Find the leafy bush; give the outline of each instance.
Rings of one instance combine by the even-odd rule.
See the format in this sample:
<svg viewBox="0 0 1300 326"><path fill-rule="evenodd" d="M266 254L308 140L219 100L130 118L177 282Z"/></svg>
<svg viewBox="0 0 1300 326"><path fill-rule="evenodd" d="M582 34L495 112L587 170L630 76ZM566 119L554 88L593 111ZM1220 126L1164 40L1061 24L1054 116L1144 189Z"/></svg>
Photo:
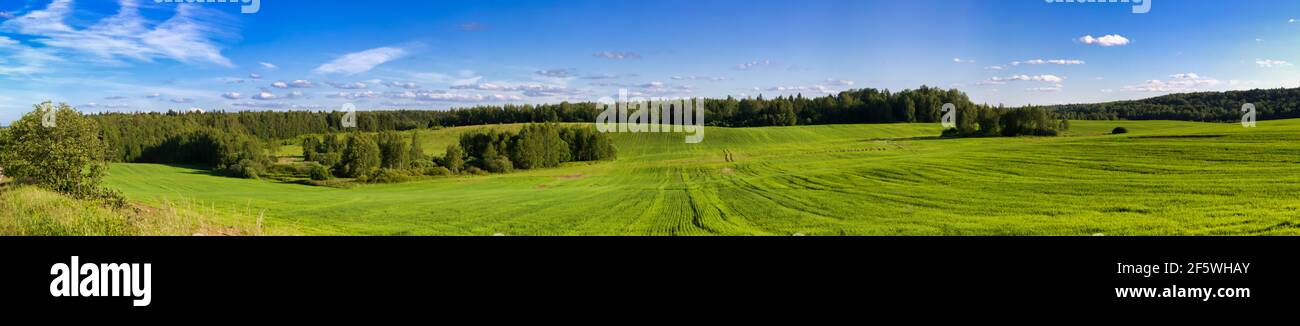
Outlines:
<svg viewBox="0 0 1300 326"><path fill-rule="evenodd" d="M332 179L333 177L328 168L318 163L313 162L309 166L309 171L308 173L311 180L321 181L326 180Z"/></svg>
<svg viewBox="0 0 1300 326"><path fill-rule="evenodd" d="M424 170L424 175L431 176L446 176L455 175L452 171L445 167L441 167L435 166L436 167L431 167Z"/></svg>
<svg viewBox="0 0 1300 326"><path fill-rule="evenodd" d="M475 166L469 166L465 171L466 174L477 175L484 176L489 174L488 172L481 169Z"/></svg>
<svg viewBox="0 0 1300 326"><path fill-rule="evenodd" d="M1116 127L1116 128L1112 130L1112 134L1124 134L1128 133L1128 130L1124 127Z"/></svg>
<svg viewBox="0 0 1300 326"><path fill-rule="evenodd" d="M108 198L121 197L113 192L103 190L100 186L108 167L106 160L106 146L99 136L99 128L96 122L65 104L59 104L57 108L49 101L34 106L33 110L14 122L1 136L0 163L6 174L20 180L28 180L42 187L79 198Z"/></svg>
<svg viewBox="0 0 1300 326"><path fill-rule="evenodd" d="M369 182L376 183L398 183L407 181L411 178L399 169L382 169L376 173L374 177L369 179Z"/></svg>

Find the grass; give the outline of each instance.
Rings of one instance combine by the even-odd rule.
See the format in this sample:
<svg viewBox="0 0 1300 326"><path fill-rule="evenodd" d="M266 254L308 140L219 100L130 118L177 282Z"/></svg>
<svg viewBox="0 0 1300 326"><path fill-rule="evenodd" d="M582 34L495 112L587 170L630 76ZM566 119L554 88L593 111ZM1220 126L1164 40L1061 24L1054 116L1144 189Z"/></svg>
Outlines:
<svg viewBox="0 0 1300 326"><path fill-rule="evenodd" d="M228 213L194 206L192 202L163 202L156 206L140 205L122 209L112 209L101 203L79 200L31 186L2 186L0 190L0 235L9 236L125 236L142 235L146 236L163 235L258 235L269 234L259 227L255 219L236 218ZM228 218L223 222L210 220L211 216L224 216Z"/></svg>
<svg viewBox="0 0 1300 326"><path fill-rule="evenodd" d="M1260 122L1258 128L1244 129L1240 125L1159 121L1075 121L1065 137L938 139L938 124L837 125L730 129L708 128L703 144L685 145L682 134L614 134L620 157L614 162L576 163L556 168L499 175L452 177L399 184L367 185L346 189L219 177L191 168L144 164L114 164L107 182L136 202L157 207L183 201L205 209L215 223L247 225L248 216L263 216L262 230L277 234L367 235L769 235L1277 235L1300 235L1300 119ZM421 142L428 153L437 155L462 132L476 127L420 131ZM1117 125L1130 129L1127 135L1109 135ZM286 156L299 152L295 145L279 148Z"/></svg>

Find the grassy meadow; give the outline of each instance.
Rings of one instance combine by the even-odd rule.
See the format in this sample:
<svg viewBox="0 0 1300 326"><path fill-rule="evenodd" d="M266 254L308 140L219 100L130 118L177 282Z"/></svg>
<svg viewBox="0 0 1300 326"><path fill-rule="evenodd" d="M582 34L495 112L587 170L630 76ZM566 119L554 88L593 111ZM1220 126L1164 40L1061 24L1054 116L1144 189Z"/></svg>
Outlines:
<svg viewBox="0 0 1300 326"><path fill-rule="evenodd" d="M259 233L323 235L1081 235L1300 235L1300 120L1261 121L1258 128L1246 129L1237 124L1154 121L1073 121L1072 130L1063 137L937 139L941 127L933 124L836 125L752 128L708 128L703 144L684 144L684 134L625 133L614 135L620 158L611 162L575 163L556 168L486 176L443 177L407 183L365 185L346 189L214 176L206 171L176 166L141 164L113 164L107 184L135 202L151 207L188 203L207 212L211 223L241 230L255 224ZM420 140L427 152L437 155L462 132L481 126L420 131ZM282 146L284 156L299 153L297 146ZM1116 126L1128 127L1129 134L1109 135Z"/></svg>

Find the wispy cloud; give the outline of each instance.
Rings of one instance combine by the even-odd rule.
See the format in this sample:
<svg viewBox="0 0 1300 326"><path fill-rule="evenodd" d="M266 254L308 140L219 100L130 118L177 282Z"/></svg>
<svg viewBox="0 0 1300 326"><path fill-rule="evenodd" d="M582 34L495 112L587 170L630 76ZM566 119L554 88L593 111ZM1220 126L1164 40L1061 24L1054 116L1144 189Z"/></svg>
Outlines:
<svg viewBox="0 0 1300 326"><path fill-rule="evenodd" d="M228 92L221 95L224 98L234 100L242 99L244 95L238 92Z"/></svg>
<svg viewBox="0 0 1300 326"><path fill-rule="evenodd" d="M543 70L540 70L534 73L540 76L546 77L559 78L564 78L571 77L573 73L573 69L547 69Z"/></svg>
<svg viewBox="0 0 1300 326"><path fill-rule="evenodd" d="M1011 66L1028 65L1083 65L1087 62L1081 60L1071 59L1052 59L1048 60L1040 59L1030 59L1032 60L1018 61L1014 61L1010 63Z"/></svg>
<svg viewBox="0 0 1300 326"><path fill-rule="evenodd" d="M402 58L408 54L407 50L397 47L381 47L347 54L332 61L316 68L313 72L320 73L332 73L357 74L366 72L381 64Z"/></svg>
<svg viewBox="0 0 1300 326"><path fill-rule="evenodd" d="M419 88L419 85L413 82L408 82L391 81L384 83L384 86L391 88L417 89Z"/></svg>
<svg viewBox="0 0 1300 326"><path fill-rule="evenodd" d="M351 90L358 89L364 89L369 88L367 84L363 82L343 83L330 81L325 83L337 89L347 89Z"/></svg>
<svg viewBox="0 0 1300 326"><path fill-rule="evenodd" d="M1164 93L1187 92L1204 91L1222 85L1223 82L1214 78L1201 76L1195 73L1183 73L1169 76L1166 80L1149 80L1136 85L1125 86L1122 90L1132 92L1159 92Z"/></svg>
<svg viewBox="0 0 1300 326"><path fill-rule="evenodd" d="M1042 75L1016 75L1005 77L993 77L988 80L978 83L978 85L1001 85L1009 82L1024 81L1035 81L1053 83L1060 83L1064 81L1064 78L1055 75L1047 74Z"/></svg>
<svg viewBox="0 0 1300 326"><path fill-rule="evenodd" d="M1255 63L1262 68L1287 67L1294 65L1286 61L1279 60L1263 59L1256 59Z"/></svg>
<svg viewBox="0 0 1300 326"><path fill-rule="evenodd" d="M274 64L267 62L259 62L258 64L264 68L265 69L271 70L278 69L278 66Z"/></svg>
<svg viewBox="0 0 1300 326"><path fill-rule="evenodd" d="M702 81L723 81L728 79L725 77L703 76L697 76L691 75L693 76L672 76L671 79L676 80Z"/></svg>
<svg viewBox="0 0 1300 326"><path fill-rule="evenodd" d="M72 0L55 0L41 10L32 11L4 22L0 28L5 31L32 36L32 41L50 48L88 56L89 62L120 63L122 59L145 62L166 58L184 63L209 63L231 68L233 64L221 52L217 39L230 35L234 27L222 23L222 13L188 5L178 6L174 15L161 23L155 23L140 15L138 0L119 0L120 10L114 15L103 19L84 29L77 29L63 22L73 13Z"/></svg>
<svg viewBox="0 0 1300 326"><path fill-rule="evenodd" d="M638 59L642 57L638 53L632 52L622 52L604 51L593 53L594 56L607 59L616 60Z"/></svg>
<svg viewBox="0 0 1300 326"><path fill-rule="evenodd" d="M738 70L749 70L758 67L766 66L770 66L772 63L770 59L766 59L762 60L755 60L737 65L733 67Z"/></svg>
<svg viewBox="0 0 1300 326"><path fill-rule="evenodd" d="M638 77L638 74L597 74L593 75L589 75L581 77L582 79L595 80L615 79L626 78L631 78Z"/></svg>

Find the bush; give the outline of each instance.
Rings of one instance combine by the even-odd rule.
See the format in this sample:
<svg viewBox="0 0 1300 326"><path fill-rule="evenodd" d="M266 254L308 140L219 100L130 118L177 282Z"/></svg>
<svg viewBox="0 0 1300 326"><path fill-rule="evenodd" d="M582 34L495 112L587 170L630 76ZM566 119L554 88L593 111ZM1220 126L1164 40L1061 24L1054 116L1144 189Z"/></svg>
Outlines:
<svg viewBox="0 0 1300 326"><path fill-rule="evenodd" d="M42 187L79 198L115 197L101 189L100 185L108 167L106 160L106 144L100 139L99 124L65 104L55 107L50 101L34 106L34 110L24 115L1 134L4 138L0 142L4 146L0 152L0 166L5 166L5 173L19 180L29 180ZM46 118L54 118L48 122ZM48 126L47 122L55 123Z"/></svg>
<svg viewBox="0 0 1300 326"><path fill-rule="evenodd" d="M454 174L452 171L445 167L441 167L435 166L436 167L431 167L424 170L424 175L431 176L449 176Z"/></svg>
<svg viewBox="0 0 1300 326"><path fill-rule="evenodd" d="M488 171L494 173L508 173L513 171L513 164L507 157L503 156L497 156L485 160L484 164L484 168Z"/></svg>
<svg viewBox="0 0 1300 326"><path fill-rule="evenodd" d="M409 180L409 176L400 170L394 169L382 169L373 177L369 181L373 183L399 183Z"/></svg>
<svg viewBox="0 0 1300 326"><path fill-rule="evenodd" d="M467 174L484 176L489 175L489 173L475 166L470 166L465 169L465 173Z"/></svg>
<svg viewBox="0 0 1300 326"><path fill-rule="evenodd" d="M312 163L309 168L309 176L311 180L322 181L332 179L333 177L328 168L320 164L316 163Z"/></svg>
<svg viewBox="0 0 1300 326"><path fill-rule="evenodd" d="M1128 130L1124 127L1118 127L1114 129L1113 128L1112 134L1124 134L1128 133Z"/></svg>

